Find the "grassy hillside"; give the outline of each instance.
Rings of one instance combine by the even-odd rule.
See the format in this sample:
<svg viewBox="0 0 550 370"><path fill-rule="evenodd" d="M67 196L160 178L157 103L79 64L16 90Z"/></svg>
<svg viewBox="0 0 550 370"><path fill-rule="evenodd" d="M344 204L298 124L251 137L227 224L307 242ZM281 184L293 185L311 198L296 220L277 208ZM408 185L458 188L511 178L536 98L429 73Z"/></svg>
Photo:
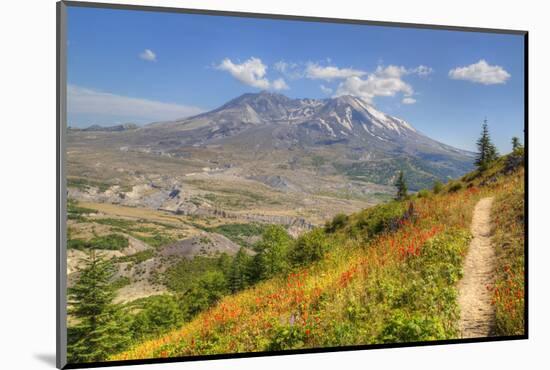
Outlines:
<svg viewBox="0 0 550 370"><path fill-rule="evenodd" d="M321 231L315 230L309 235L316 235L317 245L330 246L317 261L305 264L236 294L224 297L214 306L180 328L136 346L111 358L115 360L197 355L381 343L408 342L457 338L459 310L457 303L457 283L462 275L462 262L471 239L469 229L473 209L478 200L486 196L495 196L493 215L498 262L498 278L494 287L486 287L494 291L497 316L497 335L521 334L523 329L523 172L521 154L501 158L483 173L473 172L434 191L421 191L409 200L377 206L349 216L339 215ZM312 247L307 243L303 243L302 248Z"/></svg>
<svg viewBox="0 0 550 370"><path fill-rule="evenodd" d="M519 148L515 152L500 158L489 168L484 173L473 172L463 177L463 181L490 189L495 198L494 204L491 212L492 230L492 241L497 256L495 283L487 287L492 293L495 310L495 322L494 335L524 335L524 321L525 315L524 288L525 218L524 159L524 148Z"/></svg>
<svg viewBox="0 0 550 370"><path fill-rule="evenodd" d="M495 199L495 205L492 213L493 233L493 242L496 248L497 260L497 272L495 285L489 288L493 291L493 298L496 309L496 326L495 330L497 335L522 335L524 330L524 261L525 215L523 170L520 170L520 174L513 176L505 183Z"/></svg>

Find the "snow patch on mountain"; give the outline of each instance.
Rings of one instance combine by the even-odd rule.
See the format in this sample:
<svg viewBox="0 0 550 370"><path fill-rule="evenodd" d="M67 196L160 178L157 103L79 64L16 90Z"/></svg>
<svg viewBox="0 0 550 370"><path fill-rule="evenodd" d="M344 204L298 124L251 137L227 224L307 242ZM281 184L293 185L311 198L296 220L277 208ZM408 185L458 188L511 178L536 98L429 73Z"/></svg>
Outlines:
<svg viewBox="0 0 550 370"><path fill-rule="evenodd" d="M324 119L320 118L319 117L319 122L324 126L329 133L330 135L334 137L335 135L334 130L332 128Z"/></svg>

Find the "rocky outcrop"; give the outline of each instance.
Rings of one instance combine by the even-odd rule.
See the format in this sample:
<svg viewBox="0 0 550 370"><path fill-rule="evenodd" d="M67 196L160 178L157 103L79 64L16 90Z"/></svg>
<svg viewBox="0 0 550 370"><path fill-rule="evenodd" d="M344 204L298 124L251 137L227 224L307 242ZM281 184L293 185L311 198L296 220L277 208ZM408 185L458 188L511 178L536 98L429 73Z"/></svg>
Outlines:
<svg viewBox="0 0 550 370"><path fill-rule="evenodd" d="M240 249L242 247L221 234L204 232L191 238L180 240L162 248L160 255L166 257L172 257L172 256L189 258L190 259L198 255L205 256L214 256L223 253L230 255L235 255ZM247 250L250 254L254 254L254 251Z"/></svg>

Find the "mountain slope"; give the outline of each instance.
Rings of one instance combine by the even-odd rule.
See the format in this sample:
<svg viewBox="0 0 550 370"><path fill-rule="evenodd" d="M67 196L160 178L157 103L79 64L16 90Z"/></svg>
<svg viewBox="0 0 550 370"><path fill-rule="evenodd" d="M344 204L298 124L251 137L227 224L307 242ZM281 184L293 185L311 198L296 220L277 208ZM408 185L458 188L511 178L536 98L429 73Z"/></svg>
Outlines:
<svg viewBox="0 0 550 370"><path fill-rule="evenodd" d="M463 257L471 237L469 231L473 208L481 198L488 196L502 198L524 181L523 166L519 165L501 170L490 170L484 174L472 173L450 184L437 194L431 193L413 198L410 203L393 202L359 212L324 229L332 248L321 260L260 284L241 293L224 298L216 305L179 329L153 340L149 340L111 358L119 360L232 353L384 343L427 341L459 338L458 323L457 283L462 274ZM514 303L519 315L523 312L522 277L514 281L503 279L497 280L497 288L515 287L516 292L509 289L507 299L513 299L509 292L518 293ZM506 165L513 156L501 159L495 166ZM522 326L517 325L515 331L502 334L522 334ZM403 215L396 219L394 215L398 211ZM498 292L495 303L501 304Z"/></svg>
<svg viewBox="0 0 550 370"><path fill-rule="evenodd" d="M320 156L338 172L355 180L387 185L392 184L396 173L402 169L410 180L412 190L430 186L435 179L444 180L462 175L472 169L473 154L433 140L419 132L407 122L379 111L359 98L350 96L343 96L330 99L291 99L283 95L265 92L255 94L245 94L212 111L179 121L155 123L121 136L132 149L150 151L175 156L182 155L186 148L216 148L218 152L237 153L247 163L272 152L285 153L288 163L295 157L299 158ZM265 168L265 163L260 163L258 168ZM223 163L234 167L236 163Z"/></svg>

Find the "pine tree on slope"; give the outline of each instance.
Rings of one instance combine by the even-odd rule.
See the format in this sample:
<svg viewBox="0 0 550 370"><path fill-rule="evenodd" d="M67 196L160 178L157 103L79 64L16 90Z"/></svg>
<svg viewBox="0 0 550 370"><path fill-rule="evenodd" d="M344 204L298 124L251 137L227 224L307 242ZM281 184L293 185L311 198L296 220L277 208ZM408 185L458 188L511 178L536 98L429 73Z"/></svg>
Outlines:
<svg viewBox="0 0 550 370"><path fill-rule="evenodd" d="M113 273L113 264L92 250L87 257L83 259L84 265L79 271L80 275L78 280L74 286L68 289L69 307L68 312L78 323L72 328L67 350L69 363L92 362L103 361L111 354L124 349L129 341L128 325L124 321L122 312L112 303L116 293L110 283Z"/></svg>
<svg viewBox="0 0 550 370"><path fill-rule="evenodd" d="M408 191L406 182L405 180L403 171L400 171L396 182L395 185L397 188L397 192L396 199L399 200L403 200L407 198L407 191Z"/></svg>
<svg viewBox="0 0 550 370"><path fill-rule="evenodd" d="M478 168L482 171L486 169L489 164L498 158L498 152L495 146L491 141L489 132L488 127L487 121L485 118L482 128L482 132L481 137L477 140L478 154L475 163Z"/></svg>

